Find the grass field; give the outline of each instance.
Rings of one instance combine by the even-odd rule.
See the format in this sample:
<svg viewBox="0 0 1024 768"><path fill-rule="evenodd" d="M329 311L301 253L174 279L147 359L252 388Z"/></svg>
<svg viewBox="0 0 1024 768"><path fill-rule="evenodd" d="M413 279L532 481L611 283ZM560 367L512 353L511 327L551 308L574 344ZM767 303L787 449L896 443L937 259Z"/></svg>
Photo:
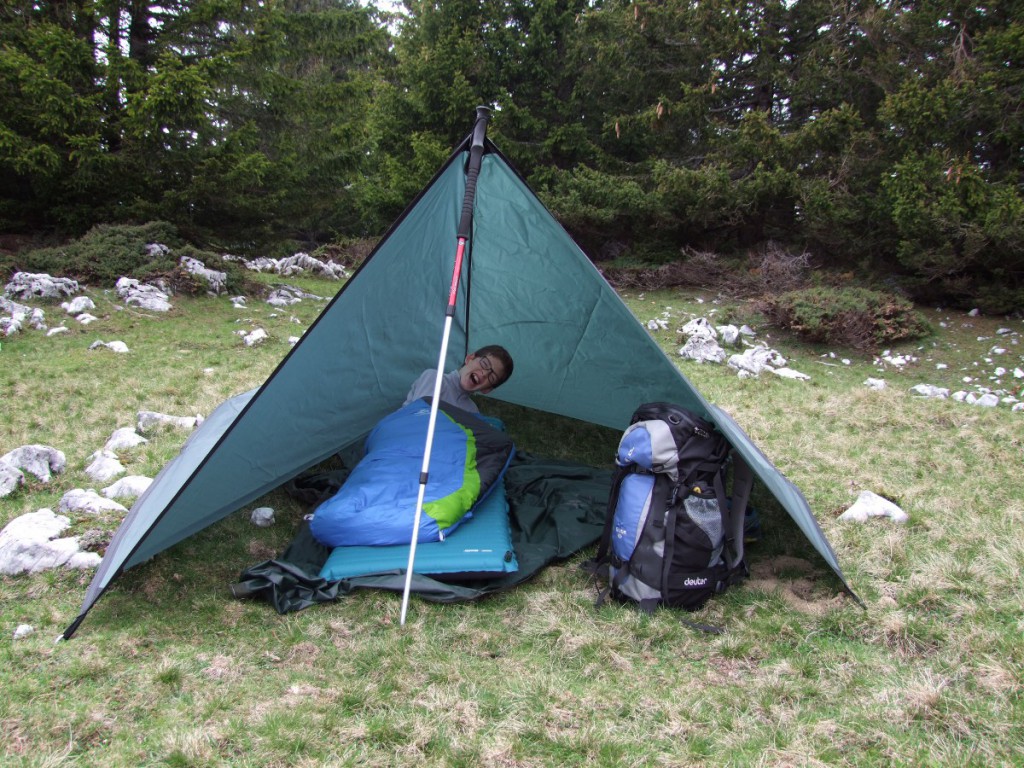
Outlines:
<svg viewBox="0 0 1024 768"><path fill-rule="evenodd" d="M765 507L766 537L750 553L752 578L692 617L725 628L720 636L693 631L671 610L648 616L618 605L594 609L595 587L578 567L588 551L510 592L474 604L439 605L413 600L407 626L398 626L400 596L370 591L283 617L263 603L234 600L227 589L244 568L280 552L305 510L279 491L124 575L98 604L70 643L53 642L77 613L92 572L54 571L0 580L0 764L7 766L585 766L1024 765L1024 536L1024 490L1024 413L912 396L907 390L919 382L972 391L978 385L1020 391L1012 369L1024 366L1024 322L924 308L936 335L889 351L917 358L902 368L849 350L809 346L765 326L751 308L691 292L623 296L640 322L666 317L669 330L651 332L670 355L682 344L674 330L695 314L746 322L811 380L739 379L727 367L677 363L708 399L729 411L762 449L805 494L863 606L850 598L789 522ZM223 398L260 384L324 305L311 299L281 311L253 299L242 311L223 298L178 299L167 316L122 308L112 291L91 289L99 322L51 338L32 330L2 340L0 351L0 453L35 442L64 450L69 468L46 485L35 481L0 501L0 524L43 507L55 509L66 490L95 486L82 469L115 429L132 425L140 409L176 415L208 414ZM153 476L188 436L168 427L143 446L119 454L129 473ZM863 489L894 499L911 517L904 527L880 519L857 525L836 520ZM509 425L519 444L538 453L565 451L527 423ZM119 517L75 518L69 534L110 536ZM260 504L275 507L278 523L266 530L249 524L247 511ZM613 444L577 446L590 457L613 453L615 438L595 429L588 438ZM259 347L245 348L236 332L260 326L271 338ZM95 339L125 341L129 355L87 349ZM288 280L321 297L334 293L337 283ZM51 326L62 320L60 307L43 305ZM881 392L863 386L868 376L888 381ZM11 639L21 623L35 628L27 638Z"/></svg>

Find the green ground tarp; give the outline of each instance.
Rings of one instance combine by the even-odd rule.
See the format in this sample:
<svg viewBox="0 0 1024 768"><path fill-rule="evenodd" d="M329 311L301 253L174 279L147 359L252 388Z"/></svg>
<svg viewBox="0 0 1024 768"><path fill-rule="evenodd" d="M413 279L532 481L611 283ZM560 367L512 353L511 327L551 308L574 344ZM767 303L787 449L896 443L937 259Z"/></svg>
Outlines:
<svg viewBox="0 0 1024 768"><path fill-rule="evenodd" d="M569 462L518 454L505 474L505 489L508 502L513 544L519 564L518 572L466 582L414 575L413 591L421 598L437 602L471 601L512 587L529 579L545 566L563 560L597 541L603 530L611 477L611 471L592 468ZM232 587L232 593L239 598L257 598L269 601L280 614L302 609L316 603L333 601L355 590L371 588L402 592L405 579L402 571L328 582L317 575L332 550L313 539L307 524L303 524L296 537L279 558L261 563L246 570ZM306 499L315 504L316 496Z"/></svg>

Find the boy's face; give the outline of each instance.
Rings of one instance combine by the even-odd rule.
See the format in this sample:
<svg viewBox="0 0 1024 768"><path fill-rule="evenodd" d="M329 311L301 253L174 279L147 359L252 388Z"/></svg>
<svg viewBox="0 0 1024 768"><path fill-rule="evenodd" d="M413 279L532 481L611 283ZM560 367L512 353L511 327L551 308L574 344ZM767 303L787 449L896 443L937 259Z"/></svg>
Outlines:
<svg viewBox="0 0 1024 768"><path fill-rule="evenodd" d="M500 361L485 355L478 357L472 354L467 357L464 365L459 369L460 381L463 390L470 392L479 392L483 394L487 394L503 381L505 373L504 366Z"/></svg>

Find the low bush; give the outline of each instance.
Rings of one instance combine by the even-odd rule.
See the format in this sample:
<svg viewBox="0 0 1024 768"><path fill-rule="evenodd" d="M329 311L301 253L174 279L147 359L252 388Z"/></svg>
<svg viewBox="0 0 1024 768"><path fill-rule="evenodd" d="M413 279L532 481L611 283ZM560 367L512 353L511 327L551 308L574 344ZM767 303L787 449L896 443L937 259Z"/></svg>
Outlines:
<svg viewBox="0 0 1024 768"><path fill-rule="evenodd" d="M180 266L181 258L187 256L203 262L208 268L227 273L227 288L229 292L248 293L260 290L262 286L252 282L244 269L236 263L227 261L219 254L199 249L184 242L173 225L163 222L151 222L143 225L98 225L80 238L61 246L35 249L10 257L12 271L42 272L53 275L73 278L85 283L112 285L121 277L125 276L144 281L159 278L165 279L176 293L199 295L209 290L207 284ZM149 248L152 243L168 246L162 249Z"/></svg>
<svg viewBox="0 0 1024 768"><path fill-rule="evenodd" d="M167 272L158 274L151 272L142 276L131 275L140 279L145 279L159 276L167 280L176 294L203 295L209 290L209 284L180 265L180 260L184 257L189 257L200 261L209 269L223 272L227 274L226 291L230 294L244 294L255 295L266 291L264 284L255 281L249 272L237 262L225 260L221 254L201 250L190 245L186 245L170 253L175 265Z"/></svg>
<svg viewBox="0 0 1024 768"><path fill-rule="evenodd" d="M738 260L725 257L713 252L684 249L680 260L656 266L637 267L603 266L601 270L607 281L618 290L629 290L652 291L682 287L694 287L730 296L743 296L758 292L759 278L749 270L745 269Z"/></svg>
<svg viewBox="0 0 1024 768"><path fill-rule="evenodd" d="M324 261L333 261L350 268L358 268L372 251L379 241L375 238L348 238L322 246L313 252L313 256Z"/></svg>
<svg viewBox="0 0 1024 768"><path fill-rule="evenodd" d="M16 257L15 264L22 271L43 272L53 275L75 278L79 281L112 284L120 277L127 276L142 279L154 274L167 274L176 267L177 258L173 253L157 252L147 248L148 244L159 243L174 249L184 244L173 225L163 222L151 222L143 225L98 225L78 239L64 245L27 251Z"/></svg>
<svg viewBox="0 0 1024 768"><path fill-rule="evenodd" d="M821 286L786 292L764 300L762 310L773 323L796 333L809 341L845 345L856 349L868 351L896 341L917 338L928 334L931 330L927 322L908 300L896 295L862 288L847 287L843 288Z"/></svg>

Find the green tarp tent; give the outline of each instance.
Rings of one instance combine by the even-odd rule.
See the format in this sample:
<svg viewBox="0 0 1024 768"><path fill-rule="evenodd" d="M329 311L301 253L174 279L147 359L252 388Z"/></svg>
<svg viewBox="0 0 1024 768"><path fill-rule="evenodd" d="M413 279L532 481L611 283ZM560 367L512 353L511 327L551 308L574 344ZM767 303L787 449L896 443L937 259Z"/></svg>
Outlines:
<svg viewBox="0 0 1024 768"><path fill-rule="evenodd" d="M261 387L224 402L196 431L133 506L111 542L88 590L79 616L64 633L70 638L91 607L119 575L210 525L327 458L363 434L404 400L409 384L426 368L434 368L453 268L455 245L466 183L467 137ZM515 359L515 375L491 397L621 430L639 403L661 400L681 404L713 421L847 587L838 562L801 492L771 464L727 413L707 402L667 357L493 143L487 140L476 191L472 234L449 344L448 369L458 366L468 351L487 343L501 343Z"/></svg>

